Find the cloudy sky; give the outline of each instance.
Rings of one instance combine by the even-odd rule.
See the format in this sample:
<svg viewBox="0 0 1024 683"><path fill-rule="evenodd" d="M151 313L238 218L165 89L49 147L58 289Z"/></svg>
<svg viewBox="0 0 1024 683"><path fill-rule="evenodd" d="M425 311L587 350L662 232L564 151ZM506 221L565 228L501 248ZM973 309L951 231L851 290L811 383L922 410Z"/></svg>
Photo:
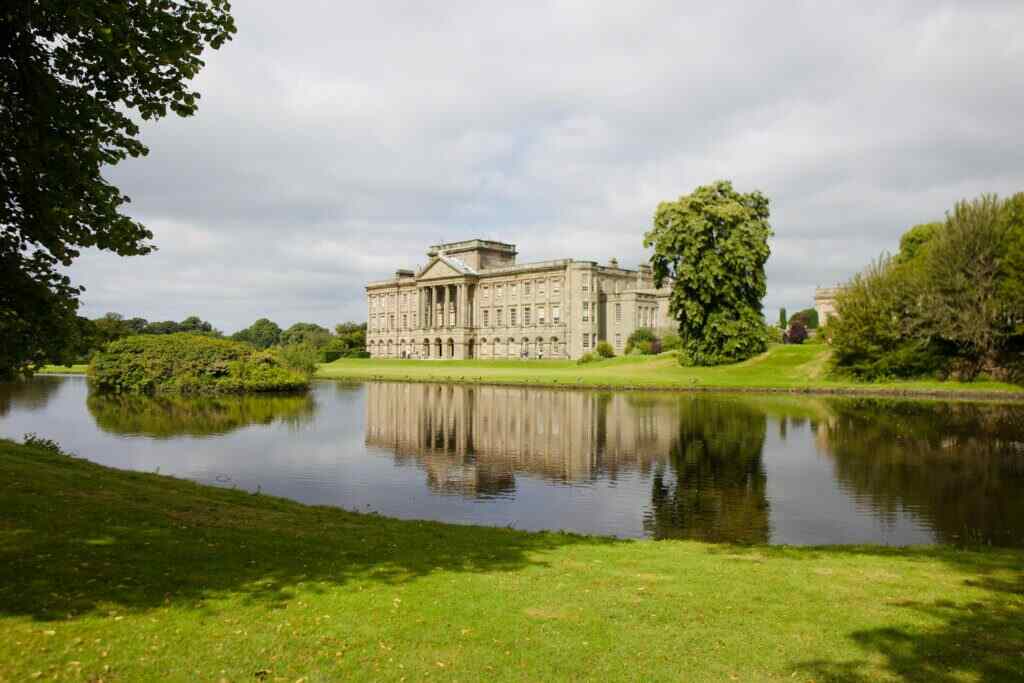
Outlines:
<svg viewBox="0 0 1024 683"><path fill-rule="evenodd" d="M570 257L635 265L647 257L640 243L657 204L719 178L731 179L740 191L759 189L771 197L773 232L766 313L809 306L815 285L842 281L884 250L894 250L903 229L942 216L954 201L982 193L1024 191L1024 1L668 3L293 2L236 0L236 40L207 55L207 67L195 84L202 94L199 114L188 119L169 118L142 129L151 155L124 163L107 174L133 199L129 212L154 230L158 253L131 259L88 253L71 270L85 287L84 312L92 317L111 310L159 321L197 314L229 333L265 315L281 324L365 320L362 284L423 263L428 244L477 237L515 242L523 261Z"/></svg>

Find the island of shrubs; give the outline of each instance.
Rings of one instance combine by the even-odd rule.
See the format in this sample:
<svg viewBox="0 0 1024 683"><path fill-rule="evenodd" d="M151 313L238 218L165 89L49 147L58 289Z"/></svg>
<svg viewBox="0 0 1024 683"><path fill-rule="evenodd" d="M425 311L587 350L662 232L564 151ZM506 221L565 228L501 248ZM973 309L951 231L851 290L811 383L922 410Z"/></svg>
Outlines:
<svg viewBox="0 0 1024 683"><path fill-rule="evenodd" d="M88 379L91 387L100 392L156 395L163 394L201 395L297 391L306 390L316 366L316 351L308 347L296 346L260 350L247 343L198 334L175 333L163 335L140 335L126 337L109 343L105 349L93 355L88 371Z"/></svg>

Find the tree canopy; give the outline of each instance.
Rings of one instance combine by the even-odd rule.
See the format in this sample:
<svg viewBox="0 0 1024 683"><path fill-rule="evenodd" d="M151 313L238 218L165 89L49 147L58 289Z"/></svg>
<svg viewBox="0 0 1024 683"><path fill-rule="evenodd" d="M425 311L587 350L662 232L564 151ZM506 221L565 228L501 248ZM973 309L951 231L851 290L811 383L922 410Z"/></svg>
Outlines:
<svg viewBox="0 0 1024 683"><path fill-rule="evenodd" d="M645 235L644 246L655 248L651 261L657 287L671 279L670 312L678 321L682 341L681 362L697 365L710 365L740 361L766 350L767 336L762 311L762 301L766 292L765 264L770 253L768 239L772 234L769 222L769 199L759 192L737 193L729 181L718 181L710 185L702 186L672 202L663 202L657 207L653 228Z"/></svg>
<svg viewBox="0 0 1024 683"><path fill-rule="evenodd" d="M239 341L245 341L261 349L266 349L279 343L282 332L281 328L274 322L266 318L261 318L253 323L251 326L232 335L232 339Z"/></svg>
<svg viewBox="0 0 1024 683"><path fill-rule="evenodd" d="M75 334L78 288L58 268L70 265L84 247L108 250L125 257L152 252L151 231L121 211L129 199L103 177L103 168L148 153L139 138L139 120L159 119L171 111L183 117L195 113L199 94L187 85L204 64L200 57L205 47L219 48L236 31L227 0L28 0L4 4L0 14L0 290L0 375L9 376L35 364L57 359Z"/></svg>
<svg viewBox="0 0 1024 683"><path fill-rule="evenodd" d="M901 253L895 257L884 257L853 279L837 297L837 317L832 324L836 365L864 378L905 377L927 374L954 375L970 381L984 371L1012 381L1024 381L1024 258L1024 193L1004 201L991 194L957 204L943 223L912 227L901 241Z"/></svg>

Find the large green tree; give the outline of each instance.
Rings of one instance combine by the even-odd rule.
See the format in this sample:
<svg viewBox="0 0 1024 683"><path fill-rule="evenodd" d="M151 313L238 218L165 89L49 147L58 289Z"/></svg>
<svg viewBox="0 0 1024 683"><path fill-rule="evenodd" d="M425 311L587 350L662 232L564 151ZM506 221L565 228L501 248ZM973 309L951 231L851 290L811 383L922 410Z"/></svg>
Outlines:
<svg viewBox="0 0 1024 683"><path fill-rule="evenodd" d="M279 343L282 332L281 328L277 324L266 318L262 318L254 322L250 327L239 331L232 335L232 339L247 342L261 349L265 349L270 347Z"/></svg>
<svg viewBox="0 0 1024 683"><path fill-rule="evenodd" d="M96 248L127 256L151 252L151 232L121 211L129 199L103 177L104 168L148 151L139 139L139 120L159 119L171 111L183 117L195 113L199 96L188 84L204 64L200 56L206 47L218 48L236 31L227 0L11 0L0 7L0 289L0 376L10 376L35 364L58 358L76 326L77 297L81 291L58 268L70 265L83 248Z"/></svg>
<svg viewBox="0 0 1024 683"><path fill-rule="evenodd" d="M700 187L672 202L663 202L657 207L653 228L645 235L644 246L655 248L651 261L657 287L671 279L670 312L678 321L682 342L681 363L697 365L710 365L740 361L766 350L767 336L762 310L762 301L766 292L765 264L770 253L768 240L772 233L769 223L769 199L759 192L738 193L729 181L720 181Z"/></svg>

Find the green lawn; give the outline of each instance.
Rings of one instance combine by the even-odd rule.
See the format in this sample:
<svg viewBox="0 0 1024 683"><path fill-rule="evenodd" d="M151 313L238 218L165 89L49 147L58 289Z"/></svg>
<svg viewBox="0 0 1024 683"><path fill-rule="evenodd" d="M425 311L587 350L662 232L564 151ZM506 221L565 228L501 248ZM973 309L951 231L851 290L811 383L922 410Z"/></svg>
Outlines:
<svg viewBox="0 0 1024 683"><path fill-rule="evenodd" d="M903 382L865 383L830 378L828 372L829 347L819 344L774 346L767 352L740 364L712 367L681 367L673 354L621 357L583 365L563 360L526 361L516 360L431 361L378 359L343 359L320 366L316 377L357 380L378 379L390 380L501 383L539 385L650 388L759 389L805 391L858 391L862 392L944 394L948 393L993 394L1024 393L1024 387L989 381L967 383L920 380Z"/></svg>
<svg viewBox="0 0 1024 683"><path fill-rule="evenodd" d="M641 542L396 520L209 487L155 475L113 470L42 449L0 442L0 679L305 681L368 680L586 680L993 681L1024 680L1024 552L1003 550L748 547L682 542Z"/></svg>
<svg viewBox="0 0 1024 683"><path fill-rule="evenodd" d="M88 364L75 364L67 366L57 365L47 365L43 366L37 370L37 373L42 374L85 374L88 368Z"/></svg>

